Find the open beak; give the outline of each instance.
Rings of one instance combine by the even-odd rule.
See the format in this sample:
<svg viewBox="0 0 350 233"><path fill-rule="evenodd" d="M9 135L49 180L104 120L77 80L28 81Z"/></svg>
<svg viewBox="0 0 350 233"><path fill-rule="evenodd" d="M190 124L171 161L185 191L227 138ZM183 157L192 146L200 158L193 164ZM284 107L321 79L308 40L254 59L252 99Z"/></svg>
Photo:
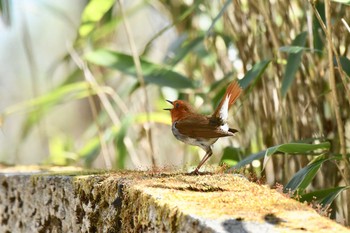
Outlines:
<svg viewBox="0 0 350 233"><path fill-rule="evenodd" d="M171 108L166 108L162 110L169 110L169 111L173 109ZM165 100L168 102L173 105L173 102L169 100Z"/></svg>

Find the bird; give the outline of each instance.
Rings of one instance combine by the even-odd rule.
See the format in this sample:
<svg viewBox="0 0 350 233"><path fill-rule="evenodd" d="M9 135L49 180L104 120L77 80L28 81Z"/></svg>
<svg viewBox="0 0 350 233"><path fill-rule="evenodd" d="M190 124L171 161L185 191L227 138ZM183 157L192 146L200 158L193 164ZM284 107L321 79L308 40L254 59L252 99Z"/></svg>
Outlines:
<svg viewBox="0 0 350 233"><path fill-rule="evenodd" d="M242 93L242 89L238 82L234 79L228 86L222 99L212 115L208 116L197 113L191 106L189 103L183 100L177 100L173 101L167 100L166 101L173 105L173 108L164 108L170 112L172 123L172 132L175 138L187 144L197 146L203 149L206 153L195 169L191 174L200 174L199 170L204 163L212 156L212 145L221 137L233 136L239 131L229 127L227 122L229 109L236 101Z"/></svg>

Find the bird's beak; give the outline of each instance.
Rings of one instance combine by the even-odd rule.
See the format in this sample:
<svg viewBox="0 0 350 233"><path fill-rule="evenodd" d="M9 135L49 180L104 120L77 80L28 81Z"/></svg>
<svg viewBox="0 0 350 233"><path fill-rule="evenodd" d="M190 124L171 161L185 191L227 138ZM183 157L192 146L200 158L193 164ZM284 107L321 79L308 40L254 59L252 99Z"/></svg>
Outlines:
<svg viewBox="0 0 350 233"><path fill-rule="evenodd" d="M162 110L169 110L169 111L173 109L171 108L166 108ZM168 102L173 105L173 102L169 100L165 100Z"/></svg>

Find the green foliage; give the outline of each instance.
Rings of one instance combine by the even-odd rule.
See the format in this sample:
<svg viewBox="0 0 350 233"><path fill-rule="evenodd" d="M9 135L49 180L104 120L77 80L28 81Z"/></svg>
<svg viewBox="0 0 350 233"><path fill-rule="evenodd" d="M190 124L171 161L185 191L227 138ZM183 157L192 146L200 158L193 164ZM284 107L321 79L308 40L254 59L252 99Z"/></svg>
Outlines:
<svg viewBox="0 0 350 233"><path fill-rule="evenodd" d="M85 144L78 152L79 158L83 159L84 162L86 167L91 167L93 162L97 157L99 154L101 150L101 144L100 140L98 136L97 136L95 137L94 137L85 143Z"/></svg>
<svg viewBox="0 0 350 233"><path fill-rule="evenodd" d="M348 76L349 79L350 76L350 60L346 57L340 57L340 62L343 69ZM336 64L336 61L335 62Z"/></svg>
<svg viewBox="0 0 350 233"><path fill-rule="evenodd" d="M237 162L241 160L241 152L239 148L230 147L226 147L224 150L223 155L221 159L221 163L224 163L230 166L233 166L237 164Z"/></svg>
<svg viewBox="0 0 350 233"><path fill-rule="evenodd" d="M36 98L31 99L17 104L9 107L4 111L3 115L7 116L8 115L13 114L24 111L29 111L28 116L26 120L23 125L22 138L25 138L33 127L33 126L37 125L44 116L55 107L60 104L70 101L85 98L89 96L94 94L86 82L75 82L75 83L63 85L58 87L50 92Z"/></svg>
<svg viewBox="0 0 350 233"><path fill-rule="evenodd" d="M350 186L341 186L333 188L319 190L308 193L301 195L299 201L302 202L311 202L315 201L325 207L329 206L341 192L350 188Z"/></svg>
<svg viewBox="0 0 350 233"><path fill-rule="evenodd" d="M199 36L191 40L184 43L179 43L174 49L175 52L176 50L176 54L171 58L169 58L164 62L167 64L172 67L176 65L181 61L189 54L194 51L200 46L203 46L203 44L205 37L204 35L200 36Z"/></svg>
<svg viewBox="0 0 350 233"><path fill-rule="evenodd" d="M263 167L265 167L268 158L272 155L278 152L285 153L290 153L294 154L295 153L302 154L306 154L311 152L317 150L321 149L322 151L317 154L325 152L323 151L325 150L329 150L330 146L330 142L325 142L316 144L296 143L291 143L283 144L276 146L268 148L266 151L264 159L264 163Z"/></svg>
<svg viewBox="0 0 350 233"><path fill-rule="evenodd" d="M125 161L128 155L127 147L125 144L125 138L128 137L128 133L132 125L135 126L141 125L147 122L148 118L146 113L139 113L135 115L129 115L122 120L119 125L110 127L105 130L103 135L103 139L108 143L112 142L115 146L117 155L116 156L116 168L125 168ZM78 155L79 155L78 159L83 159L87 167L91 167L93 162L101 152L101 143L98 134L86 142L86 144L79 150ZM152 112L148 115L151 121L159 124L169 124L170 118L168 114L156 112Z"/></svg>
<svg viewBox="0 0 350 233"><path fill-rule="evenodd" d="M146 83L150 83L155 84L159 86L166 86L178 89L187 88L194 88L193 82L189 79L178 73L174 71L169 67L164 66L153 63L141 58L141 64L142 70L144 77ZM125 54L104 49L102 49L87 54L86 59L90 62L102 66L118 70L133 77L136 77L136 71L133 60L132 56Z"/></svg>
<svg viewBox="0 0 350 233"><path fill-rule="evenodd" d="M321 207L327 208L342 191L347 190L350 186L344 186L327 189L318 190L313 192L305 193L305 191L321 168L321 165L330 160L339 160L339 157L334 157L328 158L324 156L330 148L330 142L324 142L316 144L296 143L292 143L284 144L268 148L268 149L248 156L237 163L238 159L237 149L225 150L222 161L232 166L227 172L232 172L240 169L251 163L255 160L259 160L265 157L264 165L267 163L266 157L267 158L277 153L284 153L284 155L292 154L303 155L310 155L314 156L323 153L320 155L315 157L308 165L297 172L284 187L284 192L289 193L295 193L295 197L300 201L315 202L321 205Z"/></svg>
<svg viewBox="0 0 350 233"><path fill-rule="evenodd" d="M264 158L264 163L263 167L265 167L268 158L273 155L277 153L285 153L285 155L289 154L308 155L312 155L314 156L324 152L324 150L329 150L330 146L330 142L325 142L317 144L297 143L288 143L275 146L269 148L265 150L250 155L246 157L233 166L227 171L230 171L237 170L251 163L252 161L257 160ZM313 153L311 152L315 152L320 149L323 150L317 153Z"/></svg>
<svg viewBox="0 0 350 233"><path fill-rule="evenodd" d="M231 0L226 0L226 1L223 5L221 9L215 18L213 19L211 24L208 30L207 31L207 35L212 32L213 29L218 20L219 20L227 9L228 7L232 2Z"/></svg>
<svg viewBox="0 0 350 233"><path fill-rule="evenodd" d="M313 44L314 48L320 51L322 51L324 47L324 43L323 39L325 35L318 20L317 20L316 16L313 16L313 23L312 30L314 37ZM325 22L325 10L324 3L320 1L317 1L316 3L316 7L321 17L323 22Z"/></svg>
<svg viewBox="0 0 350 233"><path fill-rule="evenodd" d="M252 154L239 161L236 165L232 166L228 171L229 172L231 172L235 170L238 170L251 163L255 160L259 160L263 158L265 156L266 152L266 150L256 153ZM231 163L233 163L232 161Z"/></svg>
<svg viewBox="0 0 350 233"><path fill-rule="evenodd" d="M302 193L312 181L316 174L319 170L321 166L324 162L329 160L322 155L317 157L310 163L310 164L298 171L286 185L284 188L285 193L286 192L290 191L295 192L293 191L298 191L298 193Z"/></svg>
<svg viewBox="0 0 350 233"><path fill-rule="evenodd" d="M279 51L280 50L282 52L297 54L304 51L307 52L315 52L322 53L322 51L316 49L312 50L309 48L300 46L296 46L290 45L292 46L284 46L280 47Z"/></svg>
<svg viewBox="0 0 350 233"><path fill-rule="evenodd" d="M6 26L10 26L12 22L12 16L11 9L12 1L8 0L0 0L0 18L4 23Z"/></svg>
<svg viewBox="0 0 350 233"><path fill-rule="evenodd" d="M242 80L239 80L239 83L243 90L247 88L249 84L254 83L258 82L257 81L261 76L269 64L270 64L271 60L265 60L256 64L247 72Z"/></svg>
<svg viewBox="0 0 350 233"><path fill-rule="evenodd" d="M74 164L78 159L78 157L76 153L71 153L73 145L72 140L62 135L57 134L56 136L50 139L49 146L50 155L45 163L49 164L53 164L61 166L64 166L70 164Z"/></svg>
<svg viewBox="0 0 350 233"><path fill-rule="evenodd" d="M111 7L115 4L115 0L106 0L102 1L96 0L91 0L85 8L83 13L82 16L82 23L79 29L79 34L81 37L85 37L88 35L95 29L96 25Z"/></svg>
<svg viewBox="0 0 350 233"><path fill-rule="evenodd" d="M303 32L296 36L296 37L293 41L291 46L289 49L290 54L289 54L283 80L281 90L282 96L285 97L288 90L293 82L295 78L295 75L300 65L301 61L301 57L303 53L303 49L299 48L303 48L306 42L307 32ZM292 48L292 53L291 51Z"/></svg>
<svg viewBox="0 0 350 233"><path fill-rule="evenodd" d="M117 167L120 168L124 168L125 166L125 162L127 155L127 150L126 146L124 142L125 137L127 136L127 132L130 127L132 124L134 119L131 117L127 117L129 118L124 118L122 122L121 123L121 127L117 135L115 142L116 148L118 148L117 153L118 153L117 160Z"/></svg>
<svg viewBox="0 0 350 233"><path fill-rule="evenodd" d="M211 100L213 106L217 106L221 100L226 90L227 84L228 83L232 81L232 78L233 74L231 73L229 73L219 80L213 83L210 87L209 92L211 93L215 93L215 94Z"/></svg>

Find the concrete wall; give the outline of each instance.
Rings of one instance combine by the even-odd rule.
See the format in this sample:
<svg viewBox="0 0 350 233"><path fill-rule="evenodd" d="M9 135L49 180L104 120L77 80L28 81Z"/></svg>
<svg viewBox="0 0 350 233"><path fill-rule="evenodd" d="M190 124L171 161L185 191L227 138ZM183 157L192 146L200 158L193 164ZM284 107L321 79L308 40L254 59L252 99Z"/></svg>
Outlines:
<svg viewBox="0 0 350 233"><path fill-rule="evenodd" d="M101 171L91 172L80 171L74 168L64 171L51 169L21 167L0 169L0 232L281 232L350 232L348 229L324 217L319 216L314 210L305 205L288 198L267 187L250 182L240 176L229 174L212 174L197 176L175 173L129 172L105 172Z"/></svg>

